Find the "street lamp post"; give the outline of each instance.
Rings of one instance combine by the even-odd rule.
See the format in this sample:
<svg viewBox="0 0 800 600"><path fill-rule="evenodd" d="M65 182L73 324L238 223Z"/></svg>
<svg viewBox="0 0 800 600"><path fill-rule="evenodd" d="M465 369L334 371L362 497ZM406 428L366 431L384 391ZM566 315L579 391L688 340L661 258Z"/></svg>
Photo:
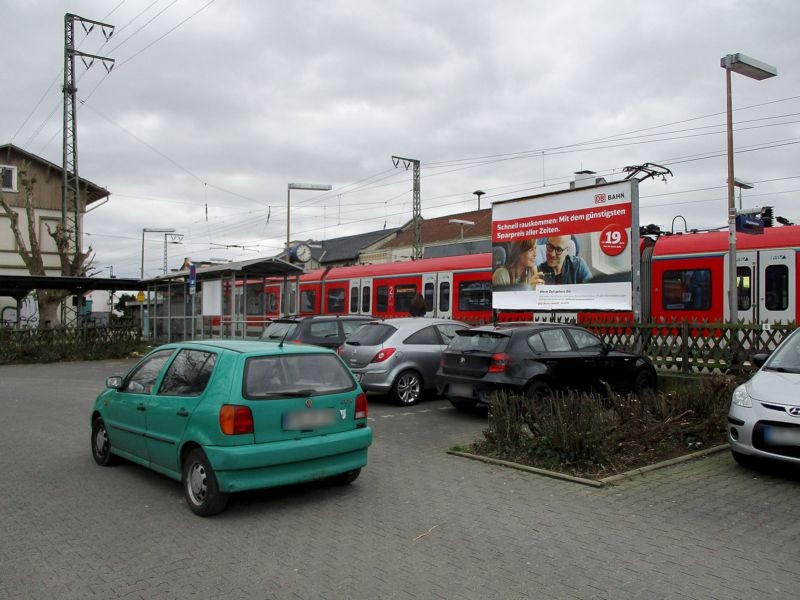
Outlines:
<svg viewBox="0 0 800 600"><path fill-rule="evenodd" d="M472 193L477 196L477 207L479 211L480 209L480 200L482 195L485 195L485 192L481 190L477 190Z"/></svg>
<svg viewBox="0 0 800 600"><path fill-rule="evenodd" d="M142 231L141 263L140 275L140 279L144 279L144 249L145 233L149 232L162 233L174 233L176 229L154 228L143 228Z"/></svg>
<svg viewBox="0 0 800 600"><path fill-rule="evenodd" d="M326 184L289 183L287 187L287 213L286 236L286 259L289 260L290 245L291 241L290 226L290 200L291 190L331 191L332 185ZM290 286L286 278L286 288L283 294L283 308L284 315L290 314L290 303L289 299L290 291Z"/></svg>
<svg viewBox="0 0 800 600"><path fill-rule="evenodd" d="M289 183L287 190L287 222L286 245L287 258L290 247L290 198L291 190L302 190L325 191L331 191L332 185L321 184Z"/></svg>
<svg viewBox="0 0 800 600"><path fill-rule="evenodd" d="M740 53L726 55L720 59L720 65L726 72L727 158L727 185L729 240L729 319L730 324L736 324L738 320L737 268L736 261L736 213L735 196L732 106L731 77L731 72L735 72L753 79L761 80L778 75L776 68L746 56Z"/></svg>

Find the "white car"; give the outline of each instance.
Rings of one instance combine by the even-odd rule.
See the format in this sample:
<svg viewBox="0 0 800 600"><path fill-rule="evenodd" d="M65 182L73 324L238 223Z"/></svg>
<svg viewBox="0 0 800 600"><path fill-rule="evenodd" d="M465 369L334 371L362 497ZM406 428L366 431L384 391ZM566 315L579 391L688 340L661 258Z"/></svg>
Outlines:
<svg viewBox="0 0 800 600"><path fill-rule="evenodd" d="M728 437L734 459L741 464L750 464L755 459L767 459L800 465L800 329L797 329L783 341L771 355L759 354L753 356L753 363L761 368L750 380L736 388L733 394L728 417Z"/></svg>

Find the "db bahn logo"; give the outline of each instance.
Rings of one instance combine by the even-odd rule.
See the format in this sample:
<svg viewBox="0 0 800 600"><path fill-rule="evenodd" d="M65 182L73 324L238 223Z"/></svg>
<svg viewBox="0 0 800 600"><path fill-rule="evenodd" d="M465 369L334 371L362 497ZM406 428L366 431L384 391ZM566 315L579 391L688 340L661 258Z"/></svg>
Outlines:
<svg viewBox="0 0 800 600"><path fill-rule="evenodd" d="M601 204L606 202L607 198L605 193L599 193L594 196L594 203L597 204Z"/></svg>

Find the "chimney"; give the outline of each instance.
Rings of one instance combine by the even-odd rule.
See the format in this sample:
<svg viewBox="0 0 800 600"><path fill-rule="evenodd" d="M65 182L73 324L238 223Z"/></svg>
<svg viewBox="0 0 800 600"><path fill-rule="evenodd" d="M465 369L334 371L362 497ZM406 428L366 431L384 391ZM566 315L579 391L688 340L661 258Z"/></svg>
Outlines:
<svg viewBox="0 0 800 600"><path fill-rule="evenodd" d="M595 177L596 172L589 170L583 170L574 173L575 177L574 181L570 183L570 189L576 189L593 186L593 185L604 184L608 182L602 177Z"/></svg>

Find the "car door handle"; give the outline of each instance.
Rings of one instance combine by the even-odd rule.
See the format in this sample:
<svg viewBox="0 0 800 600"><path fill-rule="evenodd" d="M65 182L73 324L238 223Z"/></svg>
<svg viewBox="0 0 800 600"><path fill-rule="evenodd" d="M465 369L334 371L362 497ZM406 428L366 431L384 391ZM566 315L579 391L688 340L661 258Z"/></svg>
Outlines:
<svg viewBox="0 0 800 600"><path fill-rule="evenodd" d="M189 412L184 408L182 408L176 412L177 416L185 417L189 416Z"/></svg>
<svg viewBox="0 0 800 600"><path fill-rule="evenodd" d="M139 411L144 412L146 409L144 404L142 403L140 403L137 407L137 411Z"/></svg>

